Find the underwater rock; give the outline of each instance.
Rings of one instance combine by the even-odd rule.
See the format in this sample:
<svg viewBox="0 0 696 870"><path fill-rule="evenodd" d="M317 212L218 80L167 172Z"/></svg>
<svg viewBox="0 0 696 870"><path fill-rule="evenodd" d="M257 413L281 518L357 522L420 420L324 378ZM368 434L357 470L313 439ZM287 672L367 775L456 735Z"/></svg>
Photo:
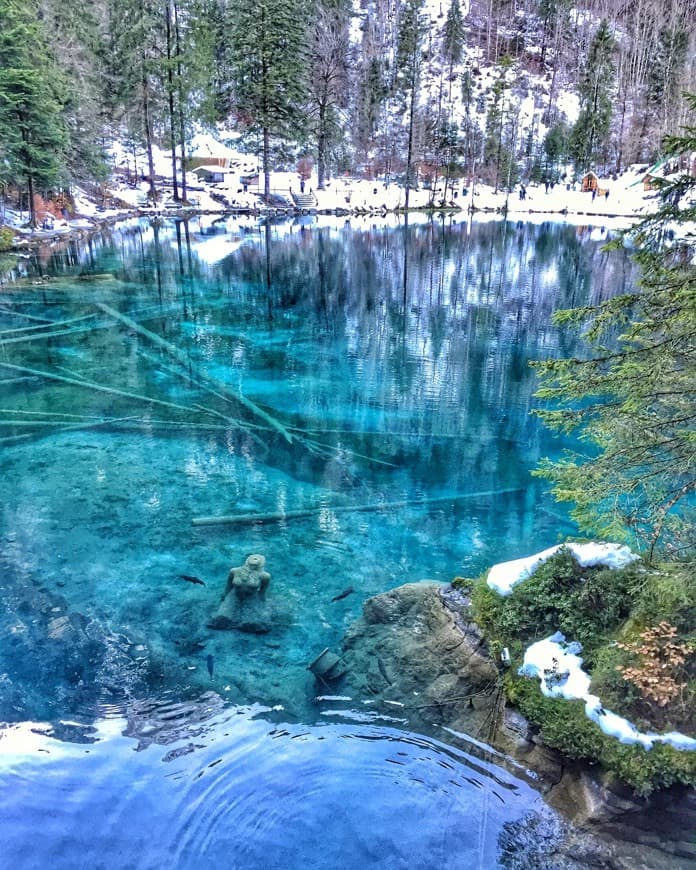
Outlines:
<svg viewBox="0 0 696 870"><path fill-rule="evenodd" d="M439 585L430 583L413 583L379 594L365 602L362 616L349 627L343 642L343 658L348 669L345 691L356 696L371 699L377 707L400 702L412 728L429 731L441 725L487 738L501 697L498 687L498 670L483 645L479 634L464 635L442 598Z"/></svg>
<svg viewBox="0 0 696 870"><path fill-rule="evenodd" d="M249 633L261 634L270 631L274 620L274 611L265 601L266 592L271 576L265 569L265 557L259 554L254 554L247 557L244 564L230 569L223 599L217 611L207 627L219 630L236 630Z"/></svg>
<svg viewBox="0 0 696 870"><path fill-rule="evenodd" d="M0 718L6 721L67 716L90 710L100 702L116 703L146 689L152 664L147 651L135 657L131 654L131 641L124 636L113 631L94 614L86 615L70 609L66 599L41 585L40 579L18 570L17 566L0 560L4 580L5 594L0 604L0 635L5 636L9 654L3 665L3 677L0 681Z"/></svg>
<svg viewBox="0 0 696 870"><path fill-rule="evenodd" d="M255 598L240 598L234 593L228 593L213 618L208 624L209 628L220 630L236 630L248 633L262 634L271 631L274 619L274 612L271 606L265 601Z"/></svg>
<svg viewBox="0 0 696 870"><path fill-rule="evenodd" d="M155 700L137 701L131 704L127 712L127 726L123 734L138 740L137 751L143 750L152 744L167 745L179 740L199 737L205 733L207 724L224 709L224 700L214 692L208 691L185 703ZM168 753L163 760L169 761L196 748L196 744L190 744L183 749Z"/></svg>

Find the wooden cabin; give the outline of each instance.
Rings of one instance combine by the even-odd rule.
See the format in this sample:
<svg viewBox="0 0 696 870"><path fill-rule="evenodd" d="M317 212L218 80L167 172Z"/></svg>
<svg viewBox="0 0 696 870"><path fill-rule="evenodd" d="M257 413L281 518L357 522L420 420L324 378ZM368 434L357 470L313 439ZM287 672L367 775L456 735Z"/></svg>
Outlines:
<svg viewBox="0 0 696 870"><path fill-rule="evenodd" d="M229 170L223 167L215 165L201 165L193 169L192 172L195 173L199 180L208 183L216 183L223 182Z"/></svg>
<svg viewBox="0 0 696 870"><path fill-rule="evenodd" d="M598 176L593 171L589 171L582 177L582 191L587 192L598 191L600 185Z"/></svg>
<svg viewBox="0 0 696 870"><path fill-rule="evenodd" d="M233 151L222 143L217 141L210 133L199 133L193 137L189 145L186 161L187 171L202 167L214 167L229 168L236 155Z"/></svg>

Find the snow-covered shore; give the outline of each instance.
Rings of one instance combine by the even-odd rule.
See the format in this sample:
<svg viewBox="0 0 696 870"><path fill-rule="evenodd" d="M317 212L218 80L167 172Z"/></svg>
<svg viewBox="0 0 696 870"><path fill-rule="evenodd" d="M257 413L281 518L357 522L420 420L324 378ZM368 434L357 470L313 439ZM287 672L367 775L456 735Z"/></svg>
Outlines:
<svg viewBox="0 0 696 870"><path fill-rule="evenodd" d="M258 173L255 158L234 152L217 181L206 182L194 171L187 172L188 206L175 202L168 174L169 156L157 149L155 164L159 201L155 207L148 199L149 183L136 173L122 149L114 145L112 179L98 201L77 186L73 193L75 213L63 220L50 220L42 227L43 215L39 214L40 227L28 228L28 214L5 208L0 222L14 231L18 248L42 244L100 229L105 225L136 216L207 214L220 215L234 213L258 216L306 213L343 216L384 216L404 213L405 188L397 183L343 176L333 178L319 191L315 173L303 179L295 172L273 172L270 179L274 202L269 207L262 202L262 178ZM479 181L456 180L444 188L443 180L433 189L422 186L409 194L409 211L462 213L468 215L487 215L528 221L551 220L566 221L576 224L627 228L656 208L656 193L643 189L644 165L627 171L614 179L601 180L601 187L609 194L600 196L581 191L579 183L529 184L522 190L519 185L511 191L497 190ZM299 193L308 196L300 208L295 202Z"/></svg>

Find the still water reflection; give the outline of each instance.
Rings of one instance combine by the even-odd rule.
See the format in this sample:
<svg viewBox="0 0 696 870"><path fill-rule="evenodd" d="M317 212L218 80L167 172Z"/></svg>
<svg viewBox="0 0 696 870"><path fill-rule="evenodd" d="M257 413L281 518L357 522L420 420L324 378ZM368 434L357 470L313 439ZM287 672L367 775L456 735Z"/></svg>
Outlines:
<svg viewBox="0 0 696 870"><path fill-rule="evenodd" d="M573 528L530 473L540 457L561 449L530 414L535 386L529 360L574 351L576 339L551 324L554 309L592 303L625 288L633 278L625 258L601 251L604 233L556 224L424 222L409 227L325 221L258 225L200 219L188 223L131 221L85 244L73 243L35 262L31 280L0 288L0 722L17 723L1 734L4 836L14 866L203 867L224 857L238 867L491 867L516 854L519 830L504 841L505 826L526 819L539 800L524 782L416 737L361 712L360 726L325 724L307 664L325 647L336 648L367 597L406 582L476 574L492 563L547 547ZM210 630L230 568L251 553L265 555L273 617L265 634ZM170 739L145 739L154 727L142 710L182 726ZM239 514L276 521L195 525L194 518ZM196 716L201 705L213 705L214 727ZM99 839L92 838L93 814L106 819ZM26 843L39 828L44 833L27 859Z"/></svg>
<svg viewBox="0 0 696 870"><path fill-rule="evenodd" d="M591 303L624 288L632 276L624 257L601 251L603 234L558 224L428 222L406 227L292 224L257 226L226 222L155 225L133 221L84 246L73 244L35 267L49 280L5 288L0 305L0 432L2 455L0 534L4 595L0 631L0 717L9 720L93 712L159 688L194 691L211 686L205 657L215 657L214 688L235 702L282 704L295 715L309 716L306 664L323 648L336 646L366 597L405 582L476 574L492 563L546 547L571 530L566 517L529 475L539 458L560 449L529 413L534 404L531 359L573 351L575 339L551 324L556 308ZM277 611L272 632L262 637L206 629L222 594L228 570L253 552L265 554ZM306 515L270 524L193 526L193 518L224 515L291 515L296 510ZM350 585L356 593L337 602L331 600ZM181 574L201 578L206 585L186 583Z"/></svg>

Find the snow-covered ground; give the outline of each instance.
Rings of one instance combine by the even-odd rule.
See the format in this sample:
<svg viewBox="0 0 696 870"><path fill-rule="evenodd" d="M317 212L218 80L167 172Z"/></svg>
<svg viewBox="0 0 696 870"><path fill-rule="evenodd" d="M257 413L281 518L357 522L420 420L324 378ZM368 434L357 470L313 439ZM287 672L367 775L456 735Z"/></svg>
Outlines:
<svg viewBox="0 0 696 870"><path fill-rule="evenodd" d="M478 181L467 187L463 181L456 181L448 190L444 202L442 184L435 191L421 187L410 192L410 209L447 207L469 212L489 212L529 220L548 219L548 215L578 223L625 227L656 208L656 193L644 191L641 183L646 167L637 167L613 180L599 182L609 191L609 197L595 197L578 189L579 185L527 185L525 199L520 199L519 186L510 192L498 191ZM31 234L40 238L88 228L103 220L117 218L130 212L166 212L180 207L172 201L170 156L155 148L155 166L160 202L155 208L148 200L149 183L142 180L143 163L138 164L139 180L133 183L133 158L115 148L113 177L107 188L107 198L118 205L105 207L78 187L73 190L76 212L72 219L56 220L49 230L40 227ZM396 183L342 176L329 179L324 190L318 190L316 174L312 174L305 182L305 192L314 194L316 201L315 209L321 213L339 212L383 214L404 208L406 190ZM256 176L256 159L235 151L232 161L236 166L226 173L224 181L212 184L201 181L194 172L187 172L189 202L196 211L222 213L232 210L262 212L263 175L244 189L243 177ZM301 178L296 172L271 172L271 190L293 208L292 193L300 193ZM25 234L30 234L26 226L29 215L6 208L2 222Z"/></svg>
<svg viewBox="0 0 696 870"><path fill-rule="evenodd" d="M591 676L582 669L583 660L578 654L583 650L578 642L567 643L564 635L559 632L531 645L525 652L522 666L519 671L521 675L539 678L542 692L546 697L585 701L585 715L598 725L602 732L624 744L638 744L648 751L657 743L663 743L682 751L696 751L696 740L679 732L660 734L653 732L641 732L628 720L604 708L598 696L590 693Z"/></svg>
<svg viewBox="0 0 696 870"><path fill-rule="evenodd" d="M522 665L519 670L520 675L539 679L541 691L546 697L585 701L585 713L606 734L626 744L637 744L648 750L656 743L664 743L678 750L696 751L696 740L678 732L663 734L641 732L628 720L604 708L598 696L590 693L591 676L582 669L583 660L579 654L583 649L579 642L567 642L563 633L557 632L551 636L531 644L525 652ZM486 584L503 596L510 594L514 586L532 576L535 570L563 547L567 548L582 567L604 566L613 569L621 568L638 559L628 547L614 544L590 542L582 544L574 543L555 546L531 556L495 565L489 571Z"/></svg>
<svg viewBox="0 0 696 870"><path fill-rule="evenodd" d="M531 556L494 565L487 574L487 585L503 596L510 594L514 586L531 576L540 566L563 548L567 549L581 567L596 567L600 566L616 569L626 566L640 558L626 546L609 543L576 543L570 542L554 546Z"/></svg>

